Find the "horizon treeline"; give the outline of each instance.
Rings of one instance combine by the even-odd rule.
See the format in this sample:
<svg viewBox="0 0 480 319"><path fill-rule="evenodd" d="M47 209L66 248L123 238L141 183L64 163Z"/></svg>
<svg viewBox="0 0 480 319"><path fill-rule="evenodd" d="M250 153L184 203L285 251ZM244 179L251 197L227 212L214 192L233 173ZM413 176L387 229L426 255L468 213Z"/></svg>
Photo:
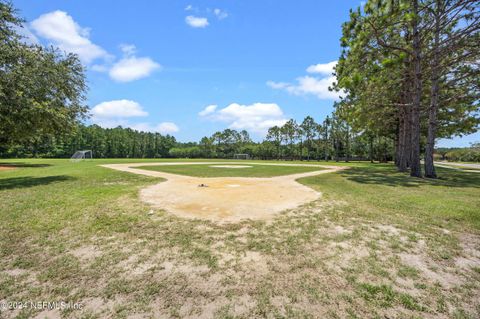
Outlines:
<svg viewBox="0 0 480 319"><path fill-rule="evenodd" d="M469 0L368 0L364 6L350 12L350 20L343 24L341 43L343 50L335 70L337 81L333 87L342 94L342 99L336 106L336 113L347 121L355 132L366 132L393 140L395 148L394 157L399 171L410 171L411 176L422 177L421 157L424 161L424 177L435 178L434 155L435 140L476 132L479 124L480 76L480 1Z"/></svg>
<svg viewBox="0 0 480 319"><path fill-rule="evenodd" d="M145 132L119 126L115 128L103 128L95 124L88 126L80 124L72 135L48 136L41 139L36 139L32 142L0 149L0 157L7 158L35 157L56 158L69 158L78 150L92 150L94 158L232 158L237 154L248 154L254 159L347 161L354 160L365 160L383 162L394 160L394 143L390 137L377 136L367 133L354 133L346 121L333 114L319 124L309 115L300 124L291 119L282 126L271 127L263 140L259 142L253 142L246 130L238 131L231 129L216 132L209 137L205 136L198 142L178 142L173 136L150 132ZM436 152L436 159L467 161L480 161L480 151L479 142L468 148L439 148Z"/></svg>
<svg viewBox="0 0 480 319"><path fill-rule="evenodd" d="M366 134L352 133L347 123L333 114L331 118L327 117L322 123L316 123L312 117L308 116L299 124L292 119L287 122L282 126L275 126L269 129L265 139L259 142L253 142L246 130L238 131L231 129L216 132L209 137L205 136L198 142L178 143L173 136L157 133L137 131L130 128L103 128L95 124L89 126L79 125L74 133L64 136L46 136L31 142L0 149L0 157L48 157L69 158L75 151L87 149L92 150L95 158L233 158L235 154L249 154L252 158L261 159L302 160L373 160L385 162L393 159L393 145L390 139Z"/></svg>

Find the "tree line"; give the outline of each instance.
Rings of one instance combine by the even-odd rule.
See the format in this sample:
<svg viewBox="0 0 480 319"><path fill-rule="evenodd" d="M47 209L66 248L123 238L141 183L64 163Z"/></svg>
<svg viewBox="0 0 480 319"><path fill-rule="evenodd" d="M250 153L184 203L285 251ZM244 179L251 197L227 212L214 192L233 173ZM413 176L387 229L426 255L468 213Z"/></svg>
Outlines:
<svg viewBox="0 0 480 319"><path fill-rule="evenodd" d="M381 136L353 133L346 121L333 115L318 124L312 117L308 116L299 124L293 119L289 120L282 126L275 126L269 129L265 139L259 142L254 142L245 130L239 131L228 129L216 132L209 137L205 136L198 142L179 143L173 136L150 132L145 132L122 127L110 128L103 128L97 125L86 126L81 124L68 134L55 136L51 135L46 135L31 142L11 145L7 148L0 148L0 157L37 157L68 158L78 150L92 150L94 158L234 158L234 154L246 154L255 159L300 160L334 160L338 161L361 160L373 160L386 162L393 159L393 146L390 139Z"/></svg>
<svg viewBox="0 0 480 319"><path fill-rule="evenodd" d="M460 162L480 162L480 143L472 143L470 147L458 148L440 148L436 149L436 153L435 156L437 160L442 160Z"/></svg>
<svg viewBox="0 0 480 319"><path fill-rule="evenodd" d="M350 12L350 20L343 25L341 42L343 50L335 71L337 78L334 88L342 94L342 101L337 104L336 113L348 121L353 131L383 136L394 141L395 163L400 171L410 171L411 176L419 177L423 175L420 161L423 153L425 177L436 178L434 162L434 146L437 139L476 132L480 122L478 118L480 90L480 2L473 0L368 0L364 7Z"/></svg>
<svg viewBox="0 0 480 319"><path fill-rule="evenodd" d="M269 128L265 138L259 142L253 142L247 131L238 131L230 129L223 130L202 138L199 143L178 143L176 147L172 148L168 154L172 157L195 158L233 158L235 154L247 154L251 157L257 159L300 160L333 160L337 161L362 160L381 161L385 162L393 159L393 146L390 139L380 136L352 132L350 127L345 120L333 114L325 119L322 123L318 123L310 116L305 117L301 124L291 119L281 126L276 126Z"/></svg>
<svg viewBox="0 0 480 319"><path fill-rule="evenodd" d="M103 128L97 125L86 126L84 125L77 125L73 131L66 135L57 135L59 136L48 135L36 139L32 142L13 145L8 148L0 148L0 157L37 157L68 158L78 150L92 150L94 158L153 158L170 157L169 152L177 143L174 137L169 135L164 136L158 133L137 131L130 128L124 128L120 127L112 128Z"/></svg>

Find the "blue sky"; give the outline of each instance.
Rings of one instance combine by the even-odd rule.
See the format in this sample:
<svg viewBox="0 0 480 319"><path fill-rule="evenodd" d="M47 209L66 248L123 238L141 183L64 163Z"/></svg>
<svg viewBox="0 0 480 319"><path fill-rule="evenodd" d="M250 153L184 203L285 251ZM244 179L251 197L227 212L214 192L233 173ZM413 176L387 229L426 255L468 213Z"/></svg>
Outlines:
<svg viewBox="0 0 480 319"><path fill-rule="evenodd" d="M51 0L34 1L19 0L14 3L26 21L24 32L32 42L55 45L67 51L78 53L88 70L88 103L93 113L89 122L108 127L119 125L171 134L181 141L195 141L225 128L246 129L257 139L261 138L268 126L281 123L290 118L300 121L308 114L320 122L331 112L335 95L327 91L332 63L339 57L340 47L341 23L347 20L349 9L359 6L361 1L323 1L313 0L291 1L260 0L256 1L60 1ZM480 139L479 133L472 136L439 142L443 146L467 145Z"/></svg>

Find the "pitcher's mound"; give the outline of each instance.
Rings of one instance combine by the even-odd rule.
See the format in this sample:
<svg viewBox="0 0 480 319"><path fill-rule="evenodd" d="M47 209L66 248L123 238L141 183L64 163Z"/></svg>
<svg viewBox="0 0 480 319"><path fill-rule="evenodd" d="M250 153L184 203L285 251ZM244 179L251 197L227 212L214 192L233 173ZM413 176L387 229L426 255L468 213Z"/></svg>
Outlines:
<svg viewBox="0 0 480 319"><path fill-rule="evenodd" d="M208 167L217 168L250 168L253 166L243 165L211 165Z"/></svg>

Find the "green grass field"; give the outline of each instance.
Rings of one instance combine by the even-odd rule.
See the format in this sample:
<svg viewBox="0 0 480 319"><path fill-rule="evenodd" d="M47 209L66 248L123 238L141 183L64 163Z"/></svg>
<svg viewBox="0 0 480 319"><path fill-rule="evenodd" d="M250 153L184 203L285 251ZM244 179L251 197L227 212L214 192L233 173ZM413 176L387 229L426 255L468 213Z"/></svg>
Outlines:
<svg viewBox="0 0 480 319"><path fill-rule="evenodd" d="M67 160L39 159L35 160L2 160L0 165L13 165L17 169L0 171L0 302L49 301L70 301L83 303L85 308L41 315L83 318L126 318L132 315L149 317L290 318L479 318L480 311L480 174L439 168L439 181L414 179L396 172L392 164L340 163L352 168L340 172L304 178L300 182L324 193L320 200L284 213L270 221L246 221L230 224L219 224L207 221L182 219L158 209L153 209L139 200L138 193L141 188L163 180L111 170L97 165L108 163L151 162L160 160L98 160L73 163ZM28 309L0 312L0 317L29 318L39 314L40 310ZM254 166L258 174L265 168L270 176L291 173L292 167ZM198 174L197 164L180 167L184 174ZM227 174L248 174L251 167ZM207 174L223 174L221 169L213 169Z"/></svg>
<svg viewBox="0 0 480 319"><path fill-rule="evenodd" d="M201 177L271 177L323 170L319 167L284 166L274 166L257 164L251 165L245 165L252 167L238 168L226 168L212 167L209 165L198 164L196 165L160 166L145 166L137 167L142 169L190 176ZM231 165L235 167L239 165Z"/></svg>

